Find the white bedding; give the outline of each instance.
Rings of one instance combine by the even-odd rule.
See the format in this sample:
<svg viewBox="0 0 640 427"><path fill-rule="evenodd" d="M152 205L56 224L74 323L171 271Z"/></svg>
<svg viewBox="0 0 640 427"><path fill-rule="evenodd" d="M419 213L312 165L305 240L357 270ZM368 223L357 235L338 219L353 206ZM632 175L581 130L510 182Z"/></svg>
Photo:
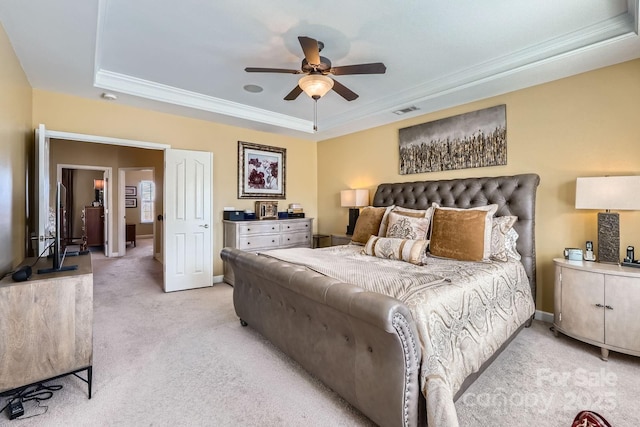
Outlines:
<svg viewBox="0 0 640 427"><path fill-rule="evenodd" d="M362 246L346 245L320 249L284 249L269 251L262 254L287 262L297 264L344 282L354 284L371 291L385 294L399 299L409 307L416 323L422 348L422 357L420 378L422 391L427 401L428 425L433 426L458 426L453 397L467 376L479 370L482 364L524 323L533 315L535 308L525 270L520 261L498 262L464 262L428 257L426 266L419 266L400 261L382 259L362 254Z"/></svg>

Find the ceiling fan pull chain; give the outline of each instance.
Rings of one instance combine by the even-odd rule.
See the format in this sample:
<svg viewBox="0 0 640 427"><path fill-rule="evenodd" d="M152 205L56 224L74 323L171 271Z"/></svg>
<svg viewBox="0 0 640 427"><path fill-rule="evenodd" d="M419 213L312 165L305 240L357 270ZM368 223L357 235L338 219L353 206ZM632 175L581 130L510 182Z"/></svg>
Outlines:
<svg viewBox="0 0 640 427"><path fill-rule="evenodd" d="M314 132L317 132L317 98L314 98L314 121L313 128Z"/></svg>

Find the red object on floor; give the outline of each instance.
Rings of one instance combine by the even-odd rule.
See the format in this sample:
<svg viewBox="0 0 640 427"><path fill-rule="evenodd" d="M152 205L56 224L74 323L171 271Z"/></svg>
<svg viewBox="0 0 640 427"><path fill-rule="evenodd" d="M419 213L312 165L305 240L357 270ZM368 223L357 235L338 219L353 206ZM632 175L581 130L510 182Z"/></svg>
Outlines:
<svg viewBox="0 0 640 427"><path fill-rule="evenodd" d="M577 414L573 422L571 427L611 427L611 424L603 417L599 414L595 412L591 411L582 411Z"/></svg>

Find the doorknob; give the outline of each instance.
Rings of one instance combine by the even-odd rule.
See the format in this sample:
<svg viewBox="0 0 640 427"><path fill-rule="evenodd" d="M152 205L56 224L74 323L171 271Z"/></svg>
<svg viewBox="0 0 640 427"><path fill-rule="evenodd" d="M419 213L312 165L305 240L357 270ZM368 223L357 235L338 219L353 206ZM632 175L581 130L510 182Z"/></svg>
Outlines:
<svg viewBox="0 0 640 427"><path fill-rule="evenodd" d="M205 225L200 225L200 227L209 228L209 225L207 224L203 224Z"/></svg>

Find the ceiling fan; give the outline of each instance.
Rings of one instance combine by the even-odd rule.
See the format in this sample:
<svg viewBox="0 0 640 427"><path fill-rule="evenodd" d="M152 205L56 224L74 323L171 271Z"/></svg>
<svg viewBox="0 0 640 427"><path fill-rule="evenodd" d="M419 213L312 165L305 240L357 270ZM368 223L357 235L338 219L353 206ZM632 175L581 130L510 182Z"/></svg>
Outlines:
<svg viewBox="0 0 640 427"><path fill-rule="evenodd" d="M302 62L300 70L272 68L250 67L245 68L246 72L286 73L293 74L306 74L299 81L297 86L283 99L288 101L295 100L303 91L316 101L332 89L349 102L359 98L357 94L328 75L381 74L386 73L386 67L382 62L333 67L329 58L320 56L320 51L325 47L323 43L312 38L300 35L298 38L305 56Z"/></svg>

